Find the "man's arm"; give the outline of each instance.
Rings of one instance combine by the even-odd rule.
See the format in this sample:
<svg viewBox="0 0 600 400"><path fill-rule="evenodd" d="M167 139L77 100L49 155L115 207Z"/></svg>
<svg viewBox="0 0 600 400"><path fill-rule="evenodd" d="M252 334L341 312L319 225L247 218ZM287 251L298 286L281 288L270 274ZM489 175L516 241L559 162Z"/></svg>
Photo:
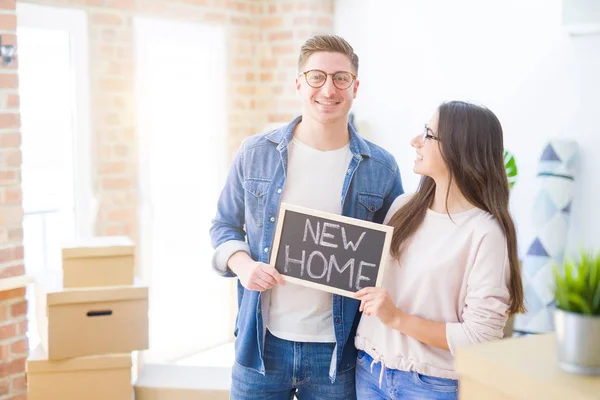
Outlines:
<svg viewBox="0 0 600 400"><path fill-rule="evenodd" d="M226 182L218 199L216 215L212 221L210 232L211 242L215 251L213 255L212 264L213 268L218 274L234 278L235 274L228 266L228 262L231 256L238 252L245 252L250 257L250 248L245 240L246 234L244 230L245 216L245 211L243 181L243 163L244 151L243 143L234 158L227 177Z"/></svg>
<svg viewBox="0 0 600 400"><path fill-rule="evenodd" d="M251 251L245 239L246 233L243 228L245 221L245 211L243 181L244 177L243 170L244 149L243 144L234 159L225 184L218 201L217 212L210 229L211 242L215 250L212 261L213 269L222 276L233 277L237 276L244 287L250 290L263 291L269 289L278 283L285 284L283 277L273 268L267 264L255 261L251 257Z"/></svg>

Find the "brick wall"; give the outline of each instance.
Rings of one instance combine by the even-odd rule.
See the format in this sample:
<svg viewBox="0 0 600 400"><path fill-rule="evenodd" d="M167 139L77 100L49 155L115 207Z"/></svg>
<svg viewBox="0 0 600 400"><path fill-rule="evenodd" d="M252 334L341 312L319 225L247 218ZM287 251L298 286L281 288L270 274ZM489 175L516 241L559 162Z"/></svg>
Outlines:
<svg viewBox="0 0 600 400"><path fill-rule="evenodd" d="M300 103L296 96L295 81L297 70L297 62L300 48L306 39L315 35L332 33L334 1L325 1L317 0L307 1L267 0L263 2L265 7L261 21L261 39L264 46L260 59L260 70L259 75L261 82L257 98L257 108L261 110L263 116L262 123L275 123L289 120L300 112Z"/></svg>
<svg viewBox="0 0 600 400"><path fill-rule="evenodd" d="M7 67L0 68L0 279L13 278L24 274L23 257L23 239L22 228L23 212L21 204L20 166L21 162L20 143L20 125L17 63ZM0 292L0 400L20 400L25 398L25 363L28 345L26 337L27 325L26 315L27 307L24 287ZM3 44L16 44L16 27L15 0L0 0L0 32Z"/></svg>
<svg viewBox="0 0 600 400"><path fill-rule="evenodd" d="M28 3L84 9L88 16L89 31L91 114L92 119L94 190L99 206L96 235L126 234L137 239L137 150L133 77L133 43L132 18L137 15L222 25L226 27L228 46L228 155L237 148L244 137L261 131L267 123L286 121L299 112L299 105L295 96L294 80L299 46L312 34L332 32L333 0L27 0ZM23 275L22 220L20 177L20 147L17 67L0 69L0 277ZM26 328L24 289L0 292L0 400L24 399L24 363L27 345L24 341ZM5 41L16 41L15 0L0 0L0 33Z"/></svg>

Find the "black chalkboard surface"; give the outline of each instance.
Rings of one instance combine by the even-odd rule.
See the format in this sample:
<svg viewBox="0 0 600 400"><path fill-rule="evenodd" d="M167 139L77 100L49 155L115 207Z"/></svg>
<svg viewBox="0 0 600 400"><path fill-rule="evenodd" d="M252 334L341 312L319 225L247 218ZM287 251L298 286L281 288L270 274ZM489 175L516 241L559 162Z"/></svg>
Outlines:
<svg viewBox="0 0 600 400"><path fill-rule="evenodd" d="M392 227L288 204L281 203L270 264L280 272L286 281L350 297L363 287L381 285L393 231Z"/></svg>

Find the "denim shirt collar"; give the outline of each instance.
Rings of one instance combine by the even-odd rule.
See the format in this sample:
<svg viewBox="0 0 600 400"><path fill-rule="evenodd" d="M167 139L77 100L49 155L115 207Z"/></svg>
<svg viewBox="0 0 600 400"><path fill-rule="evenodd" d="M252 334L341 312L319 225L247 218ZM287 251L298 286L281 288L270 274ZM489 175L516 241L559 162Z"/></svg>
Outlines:
<svg viewBox="0 0 600 400"><path fill-rule="evenodd" d="M292 139L295 128L302 119L302 116L298 116L288 124L276 129L265 137L270 141L277 144L277 148L280 152L284 150ZM370 149L364 139L359 136L352 124L348 123L348 128L350 135L350 149L354 156L355 157L370 157L371 153Z"/></svg>

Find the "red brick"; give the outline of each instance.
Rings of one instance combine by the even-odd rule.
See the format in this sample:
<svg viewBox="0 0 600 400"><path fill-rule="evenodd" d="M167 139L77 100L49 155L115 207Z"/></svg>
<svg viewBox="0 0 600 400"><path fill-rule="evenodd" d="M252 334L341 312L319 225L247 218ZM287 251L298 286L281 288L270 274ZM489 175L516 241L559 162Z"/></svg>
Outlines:
<svg viewBox="0 0 600 400"><path fill-rule="evenodd" d="M21 144L21 134L18 132L14 132L10 133L6 133L0 134L0 148L19 148Z"/></svg>
<svg viewBox="0 0 600 400"><path fill-rule="evenodd" d="M290 45L273 45L272 50L273 54L278 56L283 55L296 54L297 50L296 46Z"/></svg>
<svg viewBox="0 0 600 400"><path fill-rule="evenodd" d="M4 208L0 208L0 226L7 226L21 224L23 220L23 211L21 207L8 207Z"/></svg>
<svg viewBox="0 0 600 400"><path fill-rule="evenodd" d="M10 375L23 373L25 371L27 356L18 358L12 360L10 364L9 371Z"/></svg>
<svg viewBox="0 0 600 400"><path fill-rule="evenodd" d="M16 31L17 27L17 22L16 15L14 14L0 14L0 27L1 25L3 31Z"/></svg>
<svg viewBox="0 0 600 400"><path fill-rule="evenodd" d="M4 73L0 71L0 89L17 89L19 86L18 74L14 73ZM1 20L2 14L0 14L0 22Z"/></svg>
<svg viewBox="0 0 600 400"><path fill-rule="evenodd" d="M254 95L256 92L256 87L254 86L238 86L236 90L237 94L244 95Z"/></svg>
<svg viewBox="0 0 600 400"><path fill-rule="evenodd" d="M5 399L2 400L27 400L27 394L21 394Z"/></svg>
<svg viewBox="0 0 600 400"><path fill-rule="evenodd" d="M4 322L8 321L9 317L9 309L7 304L4 304L0 303L0 324L4 323ZM2 357L2 346L0 346L0 360L1 360L5 357ZM0 275L0 279L2 279L1 277Z"/></svg>
<svg viewBox="0 0 600 400"><path fill-rule="evenodd" d="M131 219L131 217L135 215L135 211L128 209L120 209L122 210L117 210L109 212L107 218L107 220L113 222L126 221Z"/></svg>
<svg viewBox="0 0 600 400"><path fill-rule="evenodd" d="M27 314L27 310L28 306L27 300L24 300L19 302L12 305L11 306L11 317L16 318L24 316Z"/></svg>
<svg viewBox="0 0 600 400"><path fill-rule="evenodd" d="M208 12L204 14L203 18L205 22L216 23L225 23L227 19L226 15L222 13L212 13Z"/></svg>
<svg viewBox="0 0 600 400"><path fill-rule="evenodd" d="M16 242L14 241L22 242L23 238L23 230L20 226L19 228L13 228L8 230L8 241L11 242Z"/></svg>
<svg viewBox="0 0 600 400"><path fill-rule="evenodd" d="M20 99L18 94L10 93L8 93L7 96L7 108L18 108L20 105Z"/></svg>
<svg viewBox="0 0 600 400"><path fill-rule="evenodd" d="M96 25L119 26L123 24L123 20L121 16L116 14L107 13L93 12L91 16L91 25Z"/></svg>
<svg viewBox="0 0 600 400"><path fill-rule="evenodd" d="M285 31L269 33L267 37L269 41L279 41L292 40L293 38L293 31L289 30L290 31Z"/></svg>
<svg viewBox="0 0 600 400"><path fill-rule="evenodd" d="M269 82L273 81L273 74L271 73L261 73L260 77L260 81L263 82Z"/></svg>
<svg viewBox="0 0 600 400"><path fill-rule="evenodd" d="M130 86L125 79L111 78L107 78L100 80L99 87L101 91L114 92L119 92L128 90Z"/></svg>
<svg viewBox="0 0 600 400"><path fill-rule="evenodd" d="M129 189L133 188L133 181L130 179L126 179L122 178L120 179L104 179L102 182L102 188L105 190L120 190Z"/></svg>
<svg viewBox="0 0 600 400"><path fill-rule="evenodd" d="M0 164L9 167L19 167L21 164L21 153L19 149L12 150L8 149L10 150L0 151ZM14 114L17 115L19 114Z"/></svg>
<svg viewBox="0 0 600 400"><path fill-rule="evenodd" d="M22 192L20 188L6 188L4 189L0 189L0 205L20 205L22 202ZM0 255L2 251L0 250Z"/></svg>
<svg viewBox="0 0 600 400"><path fill-rule="evenodd" d="M259 23L260 28L263 29L273 28L277 27L281 27L283 24L283 17L265 17L267 18L262 18Z"/></svg>
<svg viewBox="0 0 600 400"><path fill-rule="evenodd" d="M10 383L11 383L10 379L4 379L3 381L2 377L5 375L2 375L2 368L0 365L0 398L5 398L2 396L5 396L9 394L10 390Z"/></svg>
<svg viewBox="0 0 600 400"><path fill-rule="evenodd" d="M25 274L25 270L24 265L20 264L22 265L18 265L6 267L0 267L0 279L21 276Z"/></svg>
<svg viewBox="0 0 600 400"><path fill-rule="evenodd" d="M16 0L0 0L0 10L15 10L16 6Z"/></svg>
<svg viewBox="0 0 600 400"><path fill-rule="evenodd" d="M25 391L27 388L27 382L24 372L23 374L17 375L12 377L12 390L16 392Z"/></svg>
<svg viewBox="0 0 600 400"><path fill-rule="evenodd" d="M25 296L26 293L25 288L15 288L17 289L13 289L5 291L0 291L0 301L5 300L9 300L14 299L26 297ZM0 335L1 338L4 335Z"/></svg>
<svg viewBox="0 0 600 400"><path fill-rule="evenodd" d="M99 165L98 169L98 173L103 175L118 174L124 174L127 170L127 163L123 162L104 162Z"/></svg>
<svg viewBox="0 0 600 400"><path fill-rule="evenodd" d="M107 9L114 9L125 10L129 11L135 9L135 0L106 0L104 5L103 3L103 6Z"/></svg>
<svg viewBox="0 0 600 400"><path fill-rule="evenodd" d="M271 58L273 59L262 59L260 63L260 66L263 68L268 69L272 69L277 68L278 62L279 61L275 58Z"/></svg>
<svg viewBox="0 0 600 400"><path fill-rule="evenodd" d="M18 113L0 113L0 129L16 129L20 128L20 117Z"/></svg>
<svg viewBox="0 0 600 400"><path fill-rule="evenodd" d="M208 5L208 0L183 0L183 2L188 4L204 6Z"/></svg>
<svg viewBox="0 0 600 400"><path fill-rule="evenodd" d="M251 58L235 58L233 61L233 67L236 68L245 67L249 67L253 66L254 62L255 61Z"/></svg>
<svg viewBox="0 0 600 400"><path fill-rule="evenodd" d="M318 18L317 23L318 26L321 27L326 27L328 28L333 26L333 24L332 19L327 17L328 18Z"/></svg>
<svg viewBox="0 0 600 400"><path fill-rule="evenodd" d="M10 348L11 354L16 355L23 354L28 352L29 346L28 340L25 336L25 338L20 339L15 342L11 344Z"/></svg>
<svg viewBox="0 0 600 400"><path fill-rule="evenodd" d="M0 338L6 339L15 337L17 334L18 324L14 323L8 325L0 326ZM0 376L0 380L2 378L1 374Z"/></svg>
<svg viewBox="0 0 600 400"><path fill-rule="evenodd" d="M27 334L28 327L28 323L27 319L25 319L23 320L17 324L17 328L18 334L19 336L23 336Z"/></svg>
<svg viewBox="0 0 600 400"><path fill-rule="evenodd" d="M18 179L19 175L16 170L0 170L0 186L12 185L13 184L20 183Z"/></svg>

